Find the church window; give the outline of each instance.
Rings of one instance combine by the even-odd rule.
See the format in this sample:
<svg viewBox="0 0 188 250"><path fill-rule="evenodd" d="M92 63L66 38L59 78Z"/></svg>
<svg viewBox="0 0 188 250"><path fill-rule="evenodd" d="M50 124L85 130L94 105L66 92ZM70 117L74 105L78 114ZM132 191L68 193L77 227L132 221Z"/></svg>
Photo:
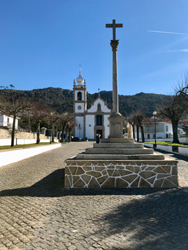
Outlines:
<svg viewBox="0 0 188 250"><path fill-rule="evenodd" d="M82 93L80 92L78 92L77 97L78 100L82 100Z"/></svg>
<svg viewBox="0 0 188 250"><path fill-rule="evenodd" d="M98 111L101 111L101 104L99 103L97 107Z"/></svg>
<svg viewBox="0 0 188 250"><path fill-rule="evenodd" d="M102 126L102 115L96 115L96 125L98 126Z"/></svg>

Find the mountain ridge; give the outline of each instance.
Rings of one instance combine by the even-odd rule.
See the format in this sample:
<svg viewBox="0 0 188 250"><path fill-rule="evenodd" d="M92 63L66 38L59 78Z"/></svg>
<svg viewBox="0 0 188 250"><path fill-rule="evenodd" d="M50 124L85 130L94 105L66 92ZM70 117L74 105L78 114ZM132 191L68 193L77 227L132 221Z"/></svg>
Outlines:
<svg viewBox="0 0 188 250"><path fill-rule="evenodd" d="M28 90L1 89L0 94L10 97L15 93L19 94L20 96L28 99L34 101L39 101L44 103L48 105L58 113L62 113L66 111L73 112L73 90L59 88L49 87L47 88ZM125 95L119 94L119 109L121 114L126 117L140 108L144 109L147 117L151 117L154 110L156 110L157 106L161 105L164 101L170 97L169 95L156 94L152 93L145 93L141 92L134 95ZM104 91L100 91L100 97L108 103L108 107L112 110L112 91L108 91L102 90ZM87 108L90 108L95 99L97 99L99 93L95 93L93 94L87 93Z"/></svg>

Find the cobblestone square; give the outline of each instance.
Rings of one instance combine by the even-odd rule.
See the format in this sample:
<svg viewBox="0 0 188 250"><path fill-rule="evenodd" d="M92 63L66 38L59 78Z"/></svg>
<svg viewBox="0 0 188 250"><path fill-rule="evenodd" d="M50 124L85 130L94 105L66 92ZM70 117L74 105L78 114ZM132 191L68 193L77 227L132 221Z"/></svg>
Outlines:
<svg viewBox="0 0 188 250"><path fill-rule="evenodd" d="M64 189L64 160L81 152L87 147L91 147L93 142L73 142L75 143L64 144L59 148L47 152L0 168L0 250L11 249L19 250L20 249L33 249L37 250L47 249L90 250L94 249L101 250L112 250L116 249L133 250L153 250L157 249L164 250L188 250L188 158L175 154L165 154L179 161L178 170L180 188L174 189Z"/></svg>

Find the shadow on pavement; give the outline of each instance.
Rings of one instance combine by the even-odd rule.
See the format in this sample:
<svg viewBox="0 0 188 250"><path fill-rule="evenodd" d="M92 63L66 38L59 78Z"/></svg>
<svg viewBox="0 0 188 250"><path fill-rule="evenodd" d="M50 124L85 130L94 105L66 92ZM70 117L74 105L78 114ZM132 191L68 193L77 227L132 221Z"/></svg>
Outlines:
<svg viewBox="0 0 188 250"><path fill-rule="evenodd" d="M133 199L129 202L118 206L113 210L101 217L98 221L105 220L109 225L108 229L101 228L97 235L99 238L104 229L108 237L119 234L124 235L124 240L122 236L119 248L109 248L109 250L116 249L129 249L133 250L150 249L155 250L153 249L167 250L171 249L176 250L188 250L188 239L187 235L188 227L188 188L183 188L181 189L176 189L166 190L162 192L148 195L140 199ZM125 240L125 245L122 244ZM130 246L127 244L130 243Z"/></svg>
<svg viewBox="0 0 188 250"><path fill-rule="evenodd" d="M151 189L147 188L137 189L139 188L125 189L91 189L80 188L68 189L64 188L64 179L65 171L64 169L60 169L53 172L52 173L33 185L33 186L26 188L20 188L16 189L4 190L0 192L0 196L16 196L14 195L21 196L42 197L58 197L70 195L144 195L152 193L159 192L165 189Z"/></svg>

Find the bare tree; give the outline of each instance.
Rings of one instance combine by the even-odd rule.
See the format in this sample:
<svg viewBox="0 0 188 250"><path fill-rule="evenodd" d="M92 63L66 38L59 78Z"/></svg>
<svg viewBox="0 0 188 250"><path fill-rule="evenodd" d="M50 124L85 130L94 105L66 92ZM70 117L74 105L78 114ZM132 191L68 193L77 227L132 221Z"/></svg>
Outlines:
<svg viewBox="0 0 188 250"><path fill-rule="evenodd" d="M39 144L40 142L40 125L42 121L48 120L49 116L49 115L51 112L51 111L50 107L46 105L39 102L36 102L31 104L31 111L30 109L31 115L31 122L36 125L37 125L37 139L36 143Z"/></svg>
<svg viewBox="0 0 188 250"><path fill-rule="evenodd" d="M15 127L16 119L18 115L24 112L29 108L29 104L27 100L22 98L15 92L15 93L11 99L9 99L5 96L1 96L0 101L0 109L2 112L2 114L7 114L5 115L12 116L13 118L13 122L11 134L11 147L15 146L14 145Z"/></svg>
<svg viewBox="0 0 188 250"><path fill-rule="evenodd" d="M184 97L180 92L178 95L171 96L171 100L169 101L168 101L159 107L158 112L158 117L162 118L166 118L170 119L172 123L173 133L173 143L179 143L178 134L178 128L179 120L183 118L187 113L188 107L188 103Z"/></svg>
<svg viewBox="0 0 188 250"><path fill-rule="evenodd" d="M60 115L59 114L58 121L61 125L62 133L61 132L61 137L60 141L63 142L64 137L64 133L67 127L67 123L74 117L74 115L68 112L66 112L64 113ZM66 135L67 137L67 132Z"/></svg>
<svg viewBox="0 0 188 250"><path fill-rule="evenodd" d="M54 129L55 125L58 121L59 119L59 115L54 112L51 112L49 116L50 123L52 124L52 142L54 142Z"/></svg>
<svg viewBox="0 0 188 250"><path fill-rule="evenodd" d="M145 142L144 132L143 125L143 121L145 117L145 113L143 109L140 109L138 110L132 114L132 122L135 126L136 124L137 132L137 142L139 142L139 128L141 129L142 141L143 142Z"/></svg>
<svg viewBox="0 0 188 250"><path fill-rule="evenodd" d="M172 123L173 133L173 143L179 143L178 134L178 126L180 119L181 119L187 116L188 108L188 72L181 81L177 83L177 85L175 88L175 94L170 97L172 98L168 101L162 104L158 109L158 117L170 119Z"/></svg>
<svg viewBox="0 0 188 250"><path fill-rule="evenodd" d="M132 126L133 132L133 137L135 140L135 127L136 123L135 125L132 115L127 119L127 120L130 125Z"/></svg>
<svg viewBox="0 0 188 250"><path fill-rule="evenodd" d="M73 130L76 125L76 123L74 117L75 116L70 116L70 119L67 124L67 132L69 133L69 137L67 141L70 142L71 140L71 134Z"/></svg>

